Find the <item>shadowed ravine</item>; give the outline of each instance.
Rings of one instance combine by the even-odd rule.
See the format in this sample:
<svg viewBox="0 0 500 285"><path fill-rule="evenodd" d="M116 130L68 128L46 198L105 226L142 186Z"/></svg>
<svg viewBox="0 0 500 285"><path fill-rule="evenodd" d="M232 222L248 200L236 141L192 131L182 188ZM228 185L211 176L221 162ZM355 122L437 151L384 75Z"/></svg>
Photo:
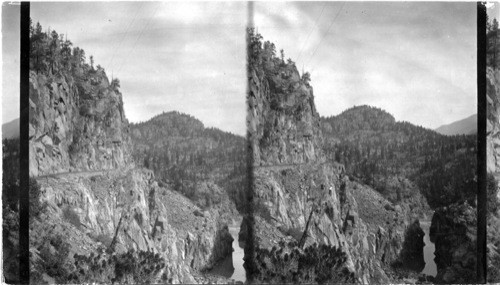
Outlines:
<svg viewBox="0 0 500 285"><path fill-rule="evenodd" d="M229 227L229 231L234 240L233 243L233 250L232 254L216 265L210 272L210 274L223 276L229 279L234 279L232 280L237 281L246 282L246 275L245 270L243 266L244 260L243 261L244 253L243 245L240 245L238 241L238 235L240 228L241 221L234 221Z"/></svg>
<svg viewBox="0 0 500 285"><path fill-rule="evenodd" d="M422 271L423 274L430 275L435 277L437 273L437 269L436 264L434 260L435 256L434 254L435 250L435 244L430 241L430 237L429 232L431 222L425 220L420 222L421 227L425 233L424 240L425 245L424 248L424 253L425 267Z"/></svg>

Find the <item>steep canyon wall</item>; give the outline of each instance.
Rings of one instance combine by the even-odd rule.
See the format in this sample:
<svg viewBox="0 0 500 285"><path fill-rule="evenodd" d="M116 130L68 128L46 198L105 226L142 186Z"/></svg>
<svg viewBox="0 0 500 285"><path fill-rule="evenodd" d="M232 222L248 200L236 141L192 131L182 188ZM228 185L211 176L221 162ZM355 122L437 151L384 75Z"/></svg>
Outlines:
<svg viewBox="0 0 500 285"><path fill-rule="evenodd" d="M277 58L267 57L265 49L261 54L251 55L249 70L248 119L250 148L253 154L253 205L255 221L253 225L253 233L256 252L253 260L247 260L247 265L252 269L254 279L258 281L339 282L390 282L383 268L403 259L401 254L406 230L409 225L409 209L403 205L393 205L374 190L349 178L345 173L343 166L337 163L327 162L322 150L322 137L319 118L315 108L313 91L308 79L300 76L293 62L286 63ZM322 245L325 251L332 249L335 253L328 270L337 272L327 277L319 276L319 267L312 274L301 275L301 270L294 266L281 268L277 265L270 269L281 258L300 267L303 259L308 257ZM294 277L288 281L286 274ZM281 250L274 247L281 243Z"/></svg>

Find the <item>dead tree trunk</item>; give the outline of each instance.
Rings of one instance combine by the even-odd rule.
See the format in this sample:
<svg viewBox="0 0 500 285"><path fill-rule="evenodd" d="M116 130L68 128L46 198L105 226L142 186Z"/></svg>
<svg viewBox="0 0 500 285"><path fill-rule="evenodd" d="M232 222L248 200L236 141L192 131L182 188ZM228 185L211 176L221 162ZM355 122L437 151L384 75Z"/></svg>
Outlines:
<svg viewBox="0 0 500 285"><path fill-rule="evenodd" d="M302 249L304 245L308 234L307 234L311 219L313 214L315 210L315 208L313 208L310 213L305 229L299 242L299 243L298 247Z"/></svg>
<svg viewBox="0 0 500 285"><path fill-rule="evenodd" d="M120 228L123 217L123 212L122 214L119 221L118 225L116 229L115 234L110 245L108 249L109 254L110 253L114 252L114 248L116 243L117 236Z"/></svg>

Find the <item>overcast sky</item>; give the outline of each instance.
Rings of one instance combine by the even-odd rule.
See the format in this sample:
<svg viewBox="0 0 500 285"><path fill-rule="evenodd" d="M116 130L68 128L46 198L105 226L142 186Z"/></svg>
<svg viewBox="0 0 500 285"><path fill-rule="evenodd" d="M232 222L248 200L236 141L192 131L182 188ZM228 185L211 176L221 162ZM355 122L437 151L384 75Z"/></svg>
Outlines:
<svg viewBox="0 0 500 285"><path fill-rule="evenodd" d="M255 26L264 38L275 43L278 50L283 48L286 56L297 62L297 67L311 72L317 110L323 116L335 115L352 106L366 104L382 108L395 116L396 120L403 120L426 127L432 128L461 119L476 113L477 106L476 77L476 3L436 3L358 2L354 3L332 2L289 2L273 3L255 2Z"/></svg>
<svg viewBox="0 0 500 285"><path fill-rule="evenodd" d="M2 24L2 98L2 123L10 121L19 117L19 93L20 95L19 87L20 65L19 58L20 60L20 12L19 5L12 5L2 2L2 10L1 14Z"/></svg>
<svg viewBox="0 0 500 285"><path fill-rule="evenodd" d="M271 40L302 68L311 72L317 108L322 116L335 115L352 106L366 104L384 108L398 119L431 128L455 121L476 113L476 3L471 3L317 2L255 2L255 25L266 40ZM185 3L181 2L120 2L60 3L31 3L31 16L34 22L39 21L45 29L49 26L60 33L67 34L72 42L86 51L87 57L93 55L96 63L104 67L109 76L120 77L127 118L133 122L144 121L163 111L177 110L197 117L206 125L241 134L245 133L245 46L246 2ZM19 7L4 4L2 11L3 74L2 117L4 122L18 117L19 32ZM497 7L489 10L490 14L499 14Z"/></svg>
<svg viewBox="0 0 500 285"><path fill-rule="evenodd" d="M95 63L104 67L109 77L114 76L120 79L126 115L131 122L144 121L161 112L175 110L193 115L205 124L238 134L245 135L245 119L246 115L245 94L246 87L245 52L246 2L189 2L142 2L110 2L84 3L80 2L38 3L31 3L31 18L35 24L38 20L44 29L49 27L56 30L59 34L67 34L74 45L84 49L88 58L93 54Z"/></svg>

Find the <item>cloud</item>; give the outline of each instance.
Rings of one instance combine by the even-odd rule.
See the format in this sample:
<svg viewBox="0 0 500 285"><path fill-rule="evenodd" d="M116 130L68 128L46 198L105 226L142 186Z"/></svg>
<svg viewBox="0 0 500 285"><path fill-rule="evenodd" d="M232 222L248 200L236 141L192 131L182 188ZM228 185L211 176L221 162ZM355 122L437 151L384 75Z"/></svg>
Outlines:
<svg viewBox="0 0 500 285"><path fill-rule="evenodd" d="M20 52L19 48L20 42L19 34L20 24L20 6L6 3L2 3L2 86L2 121L7 122L19 117L20 104L19 95L19 91L20 57Z"/></svg>
<svg viewBox="0 0 500 285"><path fill-rule="evenodd" d="M205 125L244 135L246 131L245 118L246 77L245 68L245 45L246 3L242 2L104 2L84 3L80 2L62 3L38 3L31 5L32 19L40 22L45 27L50 26L61 33L68 33L73 43L86 51L87 57L92 54L96 63L104 67L108 75L120 78L126 115L131 122L144 121L161 112L175 110L187 113L201 120Z"/></svg>
<svg viewBox="0 0 500 285"><path fill-rule="evenodd" d="M297 63L299 70L311 71L316 104L320 114L324 116L335 115L354 105L368 104L383 108L394 115L397 119L432 128L466 117L476 112L476 3L409 3L381 2L374 3L308 2L284 3L269 5L260 1L256 9L256 26L265 39L273 41L279 49L283 48ZM296 23L290 22L293 17L302 19ZM282 10L277 14L272 11Z"/></svg>
<svg viewBox="0 0 500 285"><path fill-rule="evenodd" d="M321 115L335 115L354 105L369 104L384 108L398 119L433 128L468 116L476 111L476 3L348 2L255 2L255 26L265 39L273 42L297 63L299 70L311 71L317 107ZM31 17L45 28L49 27L69 36L74 45L85 49L87 56L93 55L96 63L104 67L109 75L120 78L127 116L132 121L143 121L162 111L177 110L188 113L202 120L205 124L241 134L245 133L245 101L246 84L245 61L245 28L247 15L246 2L53 2L31 3ZM8 12L4 3L3 15L4 71L18 69L16 35L18 28L18 14ZM18 91L10 90L19 72L3 72L4 92L2 97L5 107L18 104ZM18 117L18 112L9 113L13 108L4 108L3 119ZM498 4L487 10L490 15L498 13Z"/></svg>

